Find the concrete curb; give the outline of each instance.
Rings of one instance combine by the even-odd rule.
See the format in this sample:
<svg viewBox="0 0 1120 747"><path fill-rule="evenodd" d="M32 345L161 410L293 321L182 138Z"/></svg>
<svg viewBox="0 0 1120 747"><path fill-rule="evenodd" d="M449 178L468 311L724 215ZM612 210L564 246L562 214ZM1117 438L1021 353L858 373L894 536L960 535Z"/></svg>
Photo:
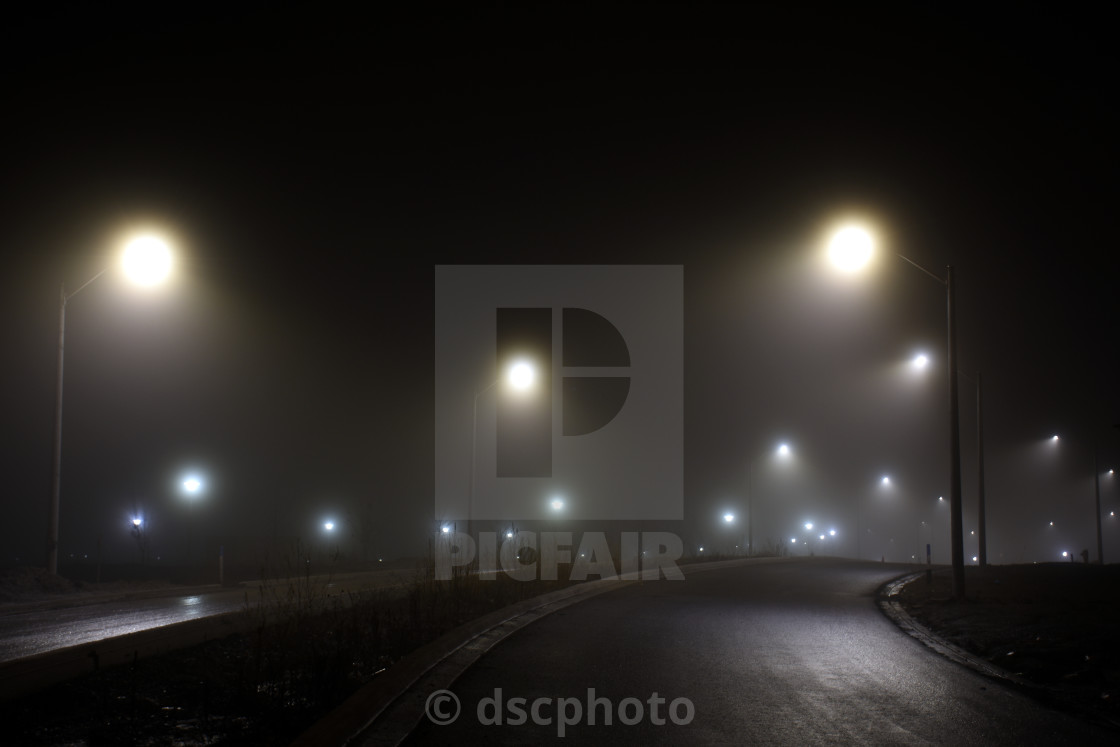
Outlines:
<svg viewBox="0 0 1120 747"><path fill-rule="evenodd" d="M616 578L583 583L533 598L496 611L458 627L408 655L384 675L366 684L337 708L302 734L292 743L292 747L319 747L323 745L375 744L396 744L405 738L423 716L423 704L430 693L447 687L480 656L511 633L548 614L596 595L624 587L638 582Z"/></svg>
<svg viewBox="0 0 1120 747"><path fill-rule="evenodd" d="M918 622L900 604L895 598L907 584L925 576L926 571L910 574L891 581L880 588L878 593L880 609L902 630L939 654L957 663L981 674L1024 688L1038 690L1037 686L943 639Z"/></svg>
<svg viewBox="0 0 1120 747"><path fill-rule="evenodd" d="M925 571L897 578L879 588L879 602L884 614L904 631L941 655L977 673L1012 687L1048 706L1073 713L1082 718L1111 729L1120 729L1120 722L1077 701L1058 689L1031 682L1004 669L943 639L912 618L897 600L892 598L898 594L905 585L925 575Z"/></svg>

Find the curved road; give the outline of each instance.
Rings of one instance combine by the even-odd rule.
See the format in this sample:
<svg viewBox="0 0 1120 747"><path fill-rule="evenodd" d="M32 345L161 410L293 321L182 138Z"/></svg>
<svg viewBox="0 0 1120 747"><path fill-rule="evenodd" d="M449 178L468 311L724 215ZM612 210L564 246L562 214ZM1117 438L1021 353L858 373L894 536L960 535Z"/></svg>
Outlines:
<svg viewBox="0 0 1120 747"><path fill-rule="evenodd" d="M637 583L563 609L516 632L487 652L449 688L455 699L437 693L427 700L436 717L461 711L450 725L437 726L426 716L406 740L408 744L453 743L521 744L554 741L562 729L566 741L612 744L950 744L954 745L1115 744L1119 735L1042 706L1021 693L942 658L898 629L880 612L873 594L879 586L904 571L900 567L825 559L798 559L787 562L753 563L710 569L686 567L686 580ZM379 743L376 731L362 735L368 744ZM595 726L588 723L588 710L595 711Z"/></svg>

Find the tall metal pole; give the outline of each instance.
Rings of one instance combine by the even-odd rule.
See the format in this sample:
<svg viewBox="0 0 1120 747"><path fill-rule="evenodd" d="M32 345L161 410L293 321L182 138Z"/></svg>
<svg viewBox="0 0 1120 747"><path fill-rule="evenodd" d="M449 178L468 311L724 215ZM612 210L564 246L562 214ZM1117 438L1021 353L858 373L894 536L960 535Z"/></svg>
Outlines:
<svg viewBox="0 0 1120 747"><path fill-rule="evenodd" d="M477 428L477 420L478 400L482 392L477 392L474 397L473 404L472 431L472 445L470 471L470 479L468 495L467 526L467 534L470 535L471 531L471 524L473 516L473 503L475 490L476 474Z"/></svg>
<svg viewBox="0 0 1120 747"><path fill-rule="evenodd" d="M60 284L59 293L59 313L57 359L55 420L52 466L51 491L48 506L48 525L46 549L46 564L48 574L57 574L58 566L58 544L62 424L63 378L65 329L65 316L67 299L64 284Z"/></svg>
<svg viewBox="0 0 1120 747"><path fill-rule="evenodd" d="M984 456L982 401L982 379L979 371L976 375L977 393L977 447L978 469L978 522L979 542L978 553L979 565L984 568L987 564L986 522L985 487Z"/></svg>
<svg viewBox="0 0 1120 747"><path fill-rule="evenodd" d="M478 403L481 396L498 384L499 379L495 381L476 393L473 400L472 431L472 445L470 469L470 480L468 494L468 504L466 534L471 535L473 514L473 504L475 492L476 476L477 428Z"/></svg>
<svg viewBox="0 0 1120 747"><path fill-rule="evenodd" d="M1094 438L1094 461L1095 495L1096 527L1097 552L1098 563L1103 565L1103 546L1101 516L1100 497L1100 477L1096 445L1096 441Z"/></svg>
<svg viewBox="0 0 1120 747"><path fill-rule="evenodd" d="M953 598L963 600L965 596L961 476L959 427L958 384L956 357L956 341L953 268L948 265L945 283L947 291L948 360L949 398L949 421L951 544L953 579Z"/></svg>
<svg viewBox="0 0 1120 747"><path fill-rule="evenodd" d="M748 490L747 535L747 556L751 554L753 547L753 495L752 462L749 458L747 462Z"/></svg>

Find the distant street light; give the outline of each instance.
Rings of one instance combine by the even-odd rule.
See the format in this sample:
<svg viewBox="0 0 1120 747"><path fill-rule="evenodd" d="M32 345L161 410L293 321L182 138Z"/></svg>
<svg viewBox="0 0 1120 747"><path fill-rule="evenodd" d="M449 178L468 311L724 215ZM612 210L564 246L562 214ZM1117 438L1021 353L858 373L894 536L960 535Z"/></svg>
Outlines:
<svg viewBox="0 0 1120 747"><path fill-rule="evenodd" d="M335 529L335 525L333 521L329 521L324 522L323 527L326 532L331 532Z"/></svg>
<svg viewBox="0 0 1120 747"><path fill-rule="evenodd" d="M143 519L140 517L135 517L131 519L131 533L137 543L137 546L141 561L142 563L146 558L146 546L147 544L143 529Z"/></svg>
<svg viewBox="0 0 1120 747"><path fill-rule="evenodd" d="M182 494L188 498L197 498L206 492L207 486L203 476L194 472L184 474L181 478L179 485L179 489Z"/></svg>
<svg viewBox="0 0 1120 747"><path fill-rule="evenodd" d="M724 514L723 519L726 523L733 523L735 519L734 515L730 513L726 513L728 514Z"/></svg>
<svg viewBox="0 0 1120 747"><path fill-rule="evenodd" d="M58 574L58 546L61 466L65 325L67 303L76 295L107 272L107 267L68 293L64 283L60 284L58 309L59 315L57 357L55 422L51 490L48 505L48 527L46 549L46 562L48 574ZM172 252L166 240L152 234L145 234L133 238L125 245L121 258L122 268L127 276L135 283L142 285L154 285L166 279L172 268ZM138 533L140 525L135 525Z"/></svg>
<svg viewBox="0 0 1120 747"><path fill-rule="evenodd" d="M1100 504L1100 481L1101 471L1098 464L1098 458L1096 444L1094 439L1093 450L1094 492L1095 500L1094 505L1096 538L1097 546L1098 563L1104 565L1103 553L1102 511ZM1056 434L1050 438L1051 443L1056 445L1059 441L1059 436ZM1111 475L1113 470L1109 470L1107 474Z"/></svg>
<svg viewBox="0 0 1120 747"><path fill-rule="evenodd" d="M753 551L753 527L755 515L753 509L754 486L753 479L753 459L748 454L747 465L747 475L748 479L747 494L746 540L746 553L748 557ZM783 461L791 459L792 450L788 443L782 441L772 453Z"/></svg>
<svg viewBox="0 0 1120 747"><path fill-rule="evenodd" d="M947 361L950 469L949 468L952 577L953 597L959 600L965 598L965 583L962 526L963 518L960 454L958 384L956 356L956 333L953 266L948 265L944 279L905 256L898 254L897 256L946 288L947 331ZM829 244L828 253L834 265L847 274L857 272L869 263L874 253L874 238L868 229L854 224L842 228L834 234Z"/></svg>
<svg viewBox="0 0 1120 747"><path fill-rule="evenodd" d="M550 501L550 506L553 511L561 511L564 507L564 501L559 498L555 498Z"/></svg>
<svg viewBox="0 0 1120 747"><path fill-rule="evenodd" d="M923 370L929 365L929 358L924 354L917 354L911 361L912 367L918 370Z"/></svg>

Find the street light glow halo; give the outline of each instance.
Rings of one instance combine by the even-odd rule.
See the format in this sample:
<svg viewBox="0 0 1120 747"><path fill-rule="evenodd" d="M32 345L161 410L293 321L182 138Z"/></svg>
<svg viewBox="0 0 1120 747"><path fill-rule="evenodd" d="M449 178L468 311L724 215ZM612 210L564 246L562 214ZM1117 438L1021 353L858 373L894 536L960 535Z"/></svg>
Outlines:
<svg viewBox="0 0 1120 747"><path fill-rule="evenodd" d="M510 364L507 374L507 381L510 387L517 391L526 391L534 386L536 379L536 368L530 361L523 359L519 359Z"/></svg>
<svg viewBox="0 0 1120 747"><path fill-rule="evenodd" d="M135 283L142 286L152 286L163 282L171 273L173 262L172 250L168 242L158 235L151 233L143 233L135 236L126 243L121 258L122 266L126 275Z"/></svg>
<svg viewBox="0 0 1120 747"><path fill-rule="evenodd" d="M856 223L849 223L841 226L832 234L828 244L828 256L833 265L842 272L853 274L863 270L870 262L874 255L875 245L875 238L870 230L863 225Z"/></svg>

